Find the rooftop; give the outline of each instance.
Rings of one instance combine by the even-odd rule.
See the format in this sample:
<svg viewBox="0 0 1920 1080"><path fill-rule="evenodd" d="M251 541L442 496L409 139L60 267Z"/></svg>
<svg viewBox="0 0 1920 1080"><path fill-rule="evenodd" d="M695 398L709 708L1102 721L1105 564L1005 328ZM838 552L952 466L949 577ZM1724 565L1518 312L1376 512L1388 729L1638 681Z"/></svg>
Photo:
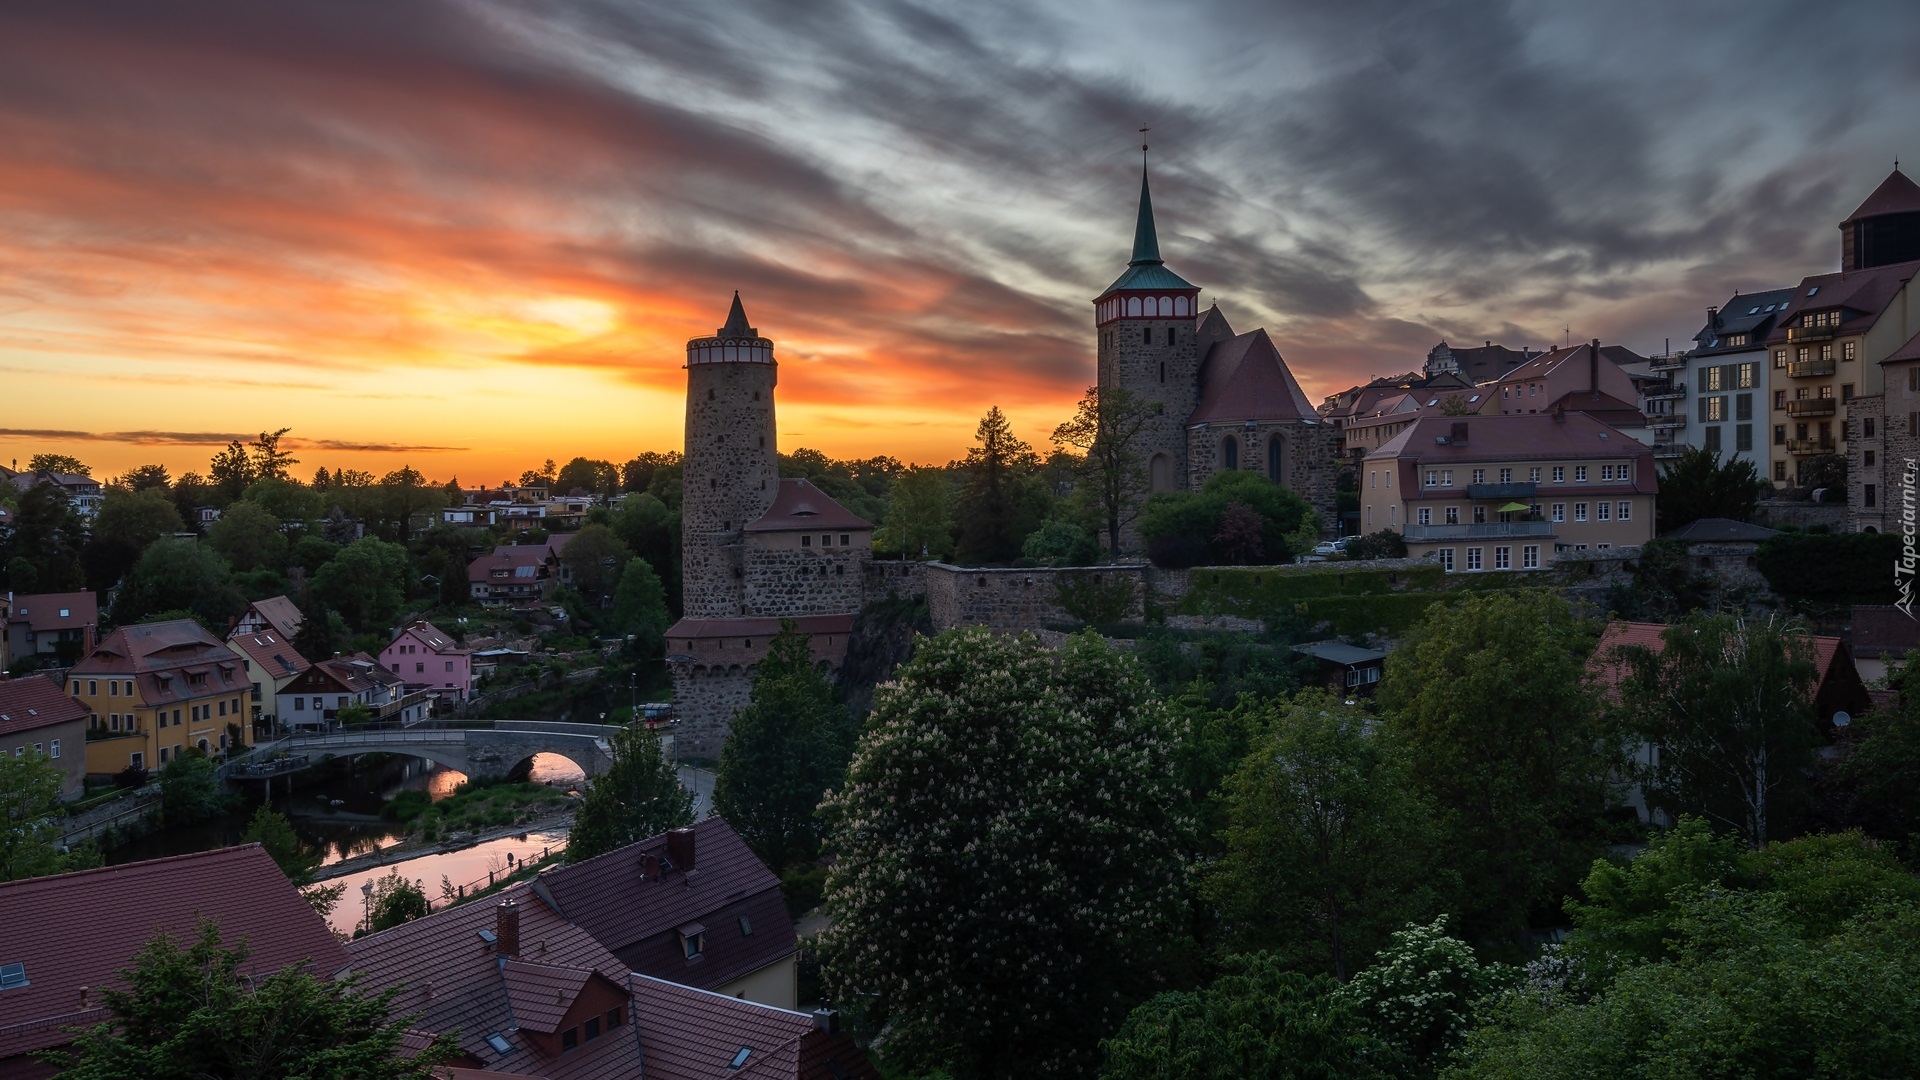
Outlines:
<svg viewBox="0 0 1920 1080"><path fill-rule="evenodd" d="M1861 333L1873 327L1903 286L1920 268L1920 261L1909 261L1850 271L1844 271L1805 278L1796 286L1795 295L1784 312L1780 313L1768 339L1769 343L1785 343L1787 327L1805 312L1839 309L1844 313L1837 334Z"/></svg>
<svg viewBox="0 0 1920 1080"><path fill-rule="evenodd" d="M8 623L25 623L35 633L81 628L98 624L98 606L96 594L89 591L12 595L6 614Z"/></svg>
<svg viewBox="0 0 1920 1080"><path fill-rule="evenodd" d="M1302 644L1293 646L1294 651L1310 654L1318 659L1332 663L1347 665L1365 664L1385 660L1386 651L1362 648L1331 640Z"/></svg>
<svg viewBox="0 0 1920 1080"><path fill-rule="evenodd" d="M1651 463L1651 448L1590 414L1569 411L1562 418L1550 413L1523 413L1461 417L1424 415L1368 456L1366 460L1405 459L1425 464L1445 465L1483 461L1512 461L1622 457L1643 457ZM1464 425L1468 437L1463 444L1453 438L1457 425ZM1650 466L1644 478L1646 489L1652 491L1653 481Z"/></svg>
<svg viewBox="0 0 1920 1080"><path fill-rule="evenodd" d="M254 615L279 632L283 638L289 639L297 636L304 619L297 605L286 596L282 595L255 601L250 605L248 615ZM243 615L242 622L248 621Z"/></svg>
<svg viewBox="0 0 1920 1080"><path fill-rule="evenodd" d="M215 921L228 948L244 940L251 953L242 970L260 976L305 962L324 978L346 964L346 954L323 921L258 844L0 884L0 908L13 931L0 936L0 964L25 964L26 984L0 992L0 1060L67 1043L71 1037L61 1028L104 1020L98 995L155 935L163 931L184 942L194 940L202 918ZM0 1074L17 1063L0 1061Z"/></svg>
<svg viewBox="0 0 1920 1080"><path fill-rule="evenodd" d="M268 629L252 633L237 631L228 638L228 645L242 653L274 680L289 678L307 670L312 665L277 630Z"/></svg>
<svg viewBox="0 0 1920 1080"><path fill-rule="evenodd" d="M32 675L10 679L0 677L0 735L30 730L56 724L86 720L90 712L82 703L63 692L61 684L49 675ZM0 956L0 963L10 962Z"/></svg>
<svg viewBox="0 0 1920 1080"><path fill-rule="evenodd" d="M1920 187L1896 167L1867 198L1848 216L1843 225L1867 218L1888 214L1920 211Z"/></svg>
<svg viewBox="0 0 1920 1080"><path fill-rule="evenodd" d="M744 526L744 531L755 532L829 530L867 530L874 526L844 508L824 492L802 478L781 478L772 506L760 517Z"/></svg>
<svg viewBox="0 0 1920 1080"><path fill-rule="evenodd" d="M1264 329L1257 329L1213 344L1201 364L1203 395L1188 423L1289 419L1320 419Z"/></svg>

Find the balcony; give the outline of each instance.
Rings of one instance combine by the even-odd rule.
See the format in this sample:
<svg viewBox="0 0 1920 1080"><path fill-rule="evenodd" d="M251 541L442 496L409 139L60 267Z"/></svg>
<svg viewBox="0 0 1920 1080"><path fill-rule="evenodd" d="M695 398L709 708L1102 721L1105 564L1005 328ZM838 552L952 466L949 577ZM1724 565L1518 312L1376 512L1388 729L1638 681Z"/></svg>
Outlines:
<svg viewBox="0 0 1920 1080"><path fill-rule="evenodd" d="M1649 357L1651 371L1669 371L1683 368L1688 357L1684 353Z"/></svg>
<svg viewBox="0 0 1920 1080"><path fill-rule="evenodd" d="M1657 460L1667 460L1679 458L1685 450L1684 446L1676 442L1656 442L1653 447L1653 457Z"/></svg>
<svg viewBox="0 0 1920 1080"><path fill-rule="evenodd" d="M1836 372L1836 363L1832 358L1790 362L1787 367L1787 374L1793 378L1801 378L1831 376Z"/></svg>
<svg viewBox="0 0 1920 1080"><path fill-rule="evenodd" d="M1684 414L1666 413L1652 413L1647 416L1648 426L1656 429L1685 427L1687 420Z"/></svg>
<svg viewBox="0 0 1920 1080"><path fill-rule="evenodd" d="M1838 327L1832 326L1804 326L1800 327L1788 327L1787 332L1787 338L1789 342L1798 343L1829 340L1835 336Z"/></svg>
<svg viewBox="0 0 1920 1080"><path fill-rule="evenodd" d="M1837 443L1834 439L1805 438L1788 440L1787 447L1789 454L1800 456L1837 453Z"/></svg>
<svg viewBox="0 0 1920 1080"><path fill-rule="evenodd" d="M1537 485L1530 482L1509 482L1505 483L1476 483L1467 485L1467 497L1472 500L1500 500L1531 499L1537 492Z"/></svg>
<svg viewBox="0 0 1920 1080"><path fill-rule="evenodd" d="M1428 541L1466 539L1515 537L1552 537L1554 533L1552 522L1528 520L1524 521L1427 525L1410 524L1404 527L1403 538L1409 541Z"/></svg>
<svg viewBox="0 0 1920 1080"><path fill-rule="evenodd" d="M1647 401L1684 399L1687 393L1687 388L1685 384L1673 384L1668 386L1652 389L1646 392L1644 396Z"/></svg>
<svg viewBox="0 0 1920 1080"><path fill-rule="evenodd" d="M1788 416L1796 418L1830 416L1837 412L1837 401L1831 398L1814 398L1788 401L1786 409Z"/></svg>

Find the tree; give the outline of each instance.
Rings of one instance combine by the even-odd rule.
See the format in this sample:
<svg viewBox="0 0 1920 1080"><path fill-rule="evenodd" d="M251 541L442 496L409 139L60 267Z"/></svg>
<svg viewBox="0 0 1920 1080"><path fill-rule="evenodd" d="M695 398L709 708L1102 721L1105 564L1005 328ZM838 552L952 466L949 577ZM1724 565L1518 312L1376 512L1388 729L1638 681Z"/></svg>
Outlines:
<svg viewBox="0 0 1920 1080"><path fill-rule="evenodd" d="M632 559L627 564L614 591L612 621L615 632L633 636L635 652L641 657L650 658L662 655L670 617L666 604L664 588L652 567L645 559Z"/></svg>
<svg viewBox="0 0 1920 1080"><path fill-rule="evenodd" d="M198 474L190 471L181 475L173 484L170 491L181 519L190 526L197 526L197 508L214 503L217 490Z"/></svg>
<svg viewBox="0 0 1920 1080"><path fill-rule="evenodd" d="M122 1080L134 1076L159 1080L237 1080L274 1077L351 1078L358 1080L428 1080L459 1048L450 1036L438 1036L424 1047L401 1049L409 1024L418 1017L397 1011L398 986L376 995L361 994L353 977L324 981L298 965L261 977L247 972L247 944L227 949L214 922L204 921L196 941L186 948L164 931L148 942L115 981L98 989L111 1018L79 1034L68 1051L51 1051L48 1059L66 1080Z"/></svg>
<svg viewBox="0 0 1920 1080"><path fill-rule="evenodd" d="M663 754L658 736L637 722L629 722L609 739L611 762L607 769L592 780L576 811L567 849L568 862L578 862L692 822L692 796L679 784L674 764Z"/></svg>
<svg viewBox="0 0 1920 1080"><path fill-rule="evenodd" d="M65 491L53 483L34 483L21 493L13 513L12 527L1 546L8 590L21 593L72 591L84 586L82 550L86 537L86 524Z"/></svg>
<svg viewBox="0 0 1920 1080"><path fill-rule="evenodd" d="M874 538L875 549L909 558L943 558L950 554L952 542L952 488L944 469L916 466L897 479L892 488L889 508Z"/></svg>
<svg viewBox="0 0 1920 1080"><path fill-rule="evenodd" d="M148 464L135 467L112 481L112 486L121 487L133 492L139 492L155 489L165 491L171 487L172 481L170 473L166 466L161 464Z"/></svg>
<svg viewBox="0 0 1920 1080"><path fill-rule="evenodd" d="M1097 563L1101 555L1097 540L1081 527L1070 522L1052 521L1044 524L1028 536L1022 547L1023 557L1041 565L1060 567L1082 567Z"/></svg>
<svg viewBox="0 0 1920 1080"><path fill-rule="evenodd" d="M617 484L618 470L608 461L575 457L559 470L552 483L552 493L557 496L600 493L610 476Z"/></svg>
<svg viewBox="0 0 1920 1080"><path fill-rule="evenodd" d="M1740 521L1750 520L1761 496L1770 490L1770 484L1762 478L1751 461L1731 456L1723 464L1716 451L1690 445L1678 457L1663 464L1659 481L1659 496L1656 509L1659 531L1668 532L1702 518L1725 518Z"/></svg>
<svg viewBox="0 0 1920 1080"><path fill-rule="evenodd" d="M91 468L75 456L51 453L38 453L30 457L27 464L27 472L46 471L91 476Z"/></svg>
<svg viewBox="0 0 1920 1080"><path fill-rule="evenodd" d="M1149 557L1162 566L1179 567L1212 563L1289 562L1299 553L1297 535L1318 535L1319 519L1301 498L1257 473L1244 470L1226 470L1209 477L1201 492L1169 491L1151 495L1140 523L1141 536L1147 541Z"/></svg>
<svg viewBox="0 0 1920 1080"><path fill-rule="evenodd" d="M333 480L327 469L322 466L318 468L309 486L313 491L326 491L332 486Z"/></svg>
<svg viewBox="0 0 1920 1080"><path fill-rule="evenodd" d="M1057 446L1079 449L1081 481L1092 486L1106 526L1109 555L1117 559L1120 549L1120 533L1136 516L1147 483L1141 449L1147 427L1163 412L1163 405L1118 386L1090 387L1076 407L1075 417L1055 428L1051 440Z"/></svg>
<svg viewBox="0 0 1920 1080"><path fill-rule="evenodd" d="M1426 925L1414 924L1392 934L1391 944L1338 993L1361 1016L1363 1024L1386 1048L1379 1061L1391 1075L1412 1078L1435 1076L1468 1030L1476 1003L1514 980L1516 973L1500 964L1482 965L1469 945L1445 934L1446 915Z"/></svg>
<svg viewBox="0 0 1920 1080"><path fill-rule="evenodd" d="M161 791L163 809L169 825L182 825L195 823L217 815L224 810L229 799L222 791L213 762L208 755L193 747L186 747L174 755L160 771L158 783Z"/></svg>
<svg viewBox="0 0 1920 1080"><path fill-rule="evenodd" d="M147 546L126 576L113 606L114 620L122 625L142 621L162 612L189 611L206 626L225 628L227 620L245 611L246 601L232 581L228 566L215 552L191 539L163 538Z"/></svg>
<svg viewBox="0 0 1920 1080"><path fill-rule="evenodd" d="M996 405L981 419L976 432L977 445L969 450L964 465L966 476L954 514L960 525L957 556L975 562L1008 562L1017 557L1027 535L1043 521L1045 503L1049 496L1034 475L1040 464L1030 445L1015 436L1009 421Z"/></svg>
<svg viewBox="0 0 1920 1080"><path fill-rule="evenodd" d="M811 863L818 857L824 828L815 811L825 794L843 781L856 729L847 707L836 700L832 684L814 662L810 641L789 619L770 643L768 655L753 668L751 702L735 716L722 751L714 792L714 808L776 874L790 865Z"/></svg>
<svg viewBox="0 0 1920 1080"><path fill-rule="evenodd" d="M91 862L91 851L63 855L57 847L60 833L57 823L60 815L63 772L37 750L20 755L0 754L0 881L10 881L79 869Z"/></svg>
<svg viewBox="0 0 1920 1080"><path fill-rule="evenodd" d="M644 492L628 496L613 515L609 526L633 554L650 563L665 591L669 612L678 611L680 600L681 519L678 513L652 494Z"/></svg>
<svg viewBox="0 0 1920 1080"><path fill-rule="evenodd" d="M1398 559L1407 557L1408 549L1401 534L1391 529L1383 529L1359 538L1346 550L1348 558L1354 560Z"/></svg>
<svg viewBox="0 0 1920 1080"><path fill-rule="evenodd" d="M427 916L431 907L422 882L405 878L396 868L372 882L374 887L368 904L369 918L365 933L376 933Z"/></svg>
<svg viewBox="0 0 1920 1080"><path fill-rule="evenodd" d="M321 492L307 487L290 478L263 478L250 485L243 496L245 501L258 506L283 522L294 524L304 524L320 518L325 511L326 499Z"/></svg>
<svg viewBox="0 0 1920 1080"><path fill-rule="evenodd" d="M1601 816L1615 803L1609 777L1625 766L1622 747L1601 725L1585 669L1595 630L1554 593L1530 592L1470 597L1454 604L1434 605L1388 660L1379 698L1389 732L1406 747L1412 783L1435 803L1447 856L1472 891L1462 897L1469 933L1525 935L1529 913L1545 909L1566 894L1602 845Z"/></svg>
<svg viewBox="0 0 1920 1080"><path fill-rule="evenodd" d="M1270 950L1294 967L1324 970L1341 980L1387 943L1389 933L1414 918L1431 918L1440 903L1431 860L1433 828L1425 802L1410 787L1404 767L1380 734L1369 733L1369 715L1316 688L1300 692L1291 703L1269 703L1269 731L1225 786L1229 817L1225 856L1210 873L1205 892L1217 903L1234 950Z"/></svg>
<svg viewBox="0 0 1920 1080"><path fill-rule="evenodd" d="M1353 1007L1337 993L1338 983L1324 976L1309 977L1289 969L1272 955L1228 956L1222 976L1198 991L1166 991L1134 1009L1114 1037L1102 1041L1102 1080L1213 1080L1220 1077L1260 1077L1275 1080L1372 1080L1386 1076L1372 1062L1381 1056L1381 1045L1367 1033Z"/></svg>
<svg viewBox="0 0 1920 1080"><path fill-rule="evenodd" d="M293 456L291 452L280 449L280 442L290 429L285 427L272 432L263 432L250 444L252 473L256 480L290 480L292 466L299 464L299 459Z"/></svg>
<svg viewBox="0 0 1920 1080"><path fill-rule="evenodd" d="M569 540L560 553L560 561L570 571L573 587L594 606L613 592L632 553L627 546L607 525L586 525Z"/></svg>
<svg viewBox="0 0 1920 1080"><path fill-rule="evenodd" d="M1845 730L1847 750L1831 774L1840 794L1846 822L1877 838L1906 846L1908 859L1915 859L1914 843L1920 842L1920 666L1905 664L1888 677L1894 700L1877 706Z"/></svg>
<svg viewBox="0 0 1920 1080"><path fill-rule="evenodd" d="M249 571L265 568L277 569L285 565L287 542L280 520L259 505L242 499L230 505L220 518L209 527L206 538L209 546L224 558L235 571Z"/></svg>
<svg viewBox="0 0 1920 1080"><path fill-rule="evenodd" d="M445 505L446 495L443 490L427 482L423 475L409 466L404 466L381 477L375 502L376 518L381 524L381 530L388 538L405 545L412 537L415 517Z"/></svg>
<svg viewBox="0 0 1920 1080"><path fill-rule="evenodd" d="M136 553L157 539L183 531L183 522L173 501L164 488L152 486L138 488L117 486L105 488L103 500L92 524L93 538L108 537L125 542Z"/></svg>
<svg viewBox="0 0 1920 1080"><path fill-rule="evenodd" d="M411 573L411 562L404 547L366 536L346 546L313 575L310 591L318 600L339 613L353 631L365 632L388 627L406 596L406 586Z"/></svg>
<svg viewBox="0 0 1920 1080"><path fill-rule="evenodd" d="M970 627L925 640L891 683L881 686L843 786L825 802L833 854L825 900L830 926L819 939L829 994L881 1032L889 1057L908 1068L941 1066L958 1078L1091 1072L1095 1045L1138 1003L1156 991L1180 954L1187 823L1176 816L1182 795L1174 774L1177 731L1136 662L1091 633L1076 635L1055 653L1029 635L1003 636Z"/></svg>
<svg viewBox="0 0 1920 1080"><path fill-rule="evenodd" d="M639 454L620 467L621 485L623 490L630 493L647 493L657 471L664 467L678 467L682 456L679 451L656 452L647 451Z"/></svg>
<svg viewBox="0 0 1920 1080"><path fill-rule="evenodd" d="M243 843L260 843L265 851L295 885L310 884L312 872L321 864L319 854L309 850L301 843L288 818L264 803L256 809L241 837Z"/></svg>
<svg viewBox="0 0 1920 1080"><path fill-rule="evenodd" d="M1817 677L1810 639L1803 628L1786 622L1749 620L1738 616L1695 614L1663 631L1660 651L1633 645L1620 647L1618 659L1628 672L1620 687L1622 716L1642 738L1660 749L1653 764L1636 768L1651 805L1673 814L1693 813L1738 832L1750 846L1759 847L1786 831L1805 803L1817 732L1811 701Z"/></svg>
<svg viewBox="0 0 1920 1080"><path fill-rule="evenodd" d="M257 478L253 461L247 447L235 438L221 451L215 454L209 464L209 480L222 498L222 505L239 498L246 489Z"/></svg>

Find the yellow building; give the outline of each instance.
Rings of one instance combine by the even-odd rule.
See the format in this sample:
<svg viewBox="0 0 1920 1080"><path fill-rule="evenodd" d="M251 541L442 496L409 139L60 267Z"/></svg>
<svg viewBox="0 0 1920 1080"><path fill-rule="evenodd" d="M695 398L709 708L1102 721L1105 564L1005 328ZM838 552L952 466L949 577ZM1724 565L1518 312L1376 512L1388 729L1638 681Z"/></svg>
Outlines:
<svg viewBox="0 0 1920 1080"><path fill-rule="evenodd" d="M232 731L246 731L247 703L253 687L239 657L195 621L180 620L121 627L67 672L66 693L88 709L87 772L94 775L113 774L131 767L156 770L190 746L217 756L228 747Z"/></svg>

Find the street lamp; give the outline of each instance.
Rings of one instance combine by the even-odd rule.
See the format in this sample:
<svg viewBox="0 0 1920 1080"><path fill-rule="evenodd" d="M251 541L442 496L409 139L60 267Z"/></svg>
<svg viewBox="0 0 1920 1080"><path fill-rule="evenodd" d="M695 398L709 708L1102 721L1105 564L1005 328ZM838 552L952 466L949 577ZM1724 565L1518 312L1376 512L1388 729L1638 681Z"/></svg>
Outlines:
<svg viewBox="0 0 1920 1080"><path fill-rule="evenodd" d="M373 929L371 925L371 900L374 890L374 886L370 880L362 884L361 888L365 913L365 923L367 932L371 933Z"/></svg>

